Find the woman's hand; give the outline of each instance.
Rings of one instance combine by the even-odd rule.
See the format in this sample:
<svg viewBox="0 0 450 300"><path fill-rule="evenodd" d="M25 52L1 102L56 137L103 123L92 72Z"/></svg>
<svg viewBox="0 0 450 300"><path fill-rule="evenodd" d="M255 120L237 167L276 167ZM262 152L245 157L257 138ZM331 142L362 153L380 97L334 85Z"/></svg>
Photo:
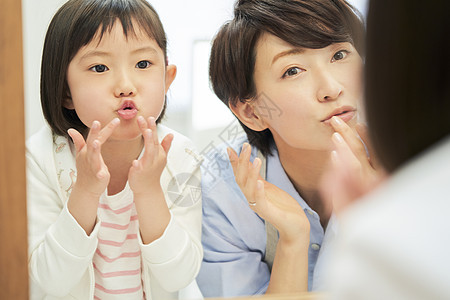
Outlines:
<svg viewBox="0 0 450 300"><path fill-rule="evenodd" d="M261 160L257 157L252 164L249 160L250 158L251 148L249 144L244 144L239 158L234 150L228 147L228 153L233 170L235 175L236 181L247 199L251 209L253 210L261 217L272 224L279 231L279 236L269 284L266 293L288 293L307 292L308 283L308 253L310 237L310 224L303 210L297 201L284 191L262 179L259 174L261 166Z"/></svg>
<svg viewBox="0 0 450 300"><path fill-rule="evenodd" d="M332 140L335 148L331 153L331 166L329 171L325 174L321 184L321 193L325 200L333 204L334 211L338 214L350 204L374 188L386 177L386 173L377 161L368 138L367 129L363 124L356 124L356 133L343 121L338 117L334 116L331 121L332 126L336 132L332 134Z"/></svg>
<svg viewBox="0 0 450 300"><path fill-rule="evenodd" d="M247 200L251 209L256 212L259 216L271 223L279 232L281 238L287 242L298 242L300 237L304 237L306 244L309 244L309 234L310 224L303 210L296 200L287 193L274 185L266 181L260 177L259 173L261 166L261 160L257 157L252 164L249 160L251 152L251 146L245 142L239 158L233 149L228 148L228 153L235 176L236 181Z"/></svg>
<svg viewBox="0 0 450 300"><path fill-rule="evenodd" d="M172 133L165 136L161 143L159 143L156 123L154 117L149 117L147 121L142 117L138 117L138 124L143 136L145 149L141 158L133 161L128 177L130 187L135 195L147 194L151 193L151 190L157 187L160 187L160 178L167 162L167 157L173 138Z"/></svg>

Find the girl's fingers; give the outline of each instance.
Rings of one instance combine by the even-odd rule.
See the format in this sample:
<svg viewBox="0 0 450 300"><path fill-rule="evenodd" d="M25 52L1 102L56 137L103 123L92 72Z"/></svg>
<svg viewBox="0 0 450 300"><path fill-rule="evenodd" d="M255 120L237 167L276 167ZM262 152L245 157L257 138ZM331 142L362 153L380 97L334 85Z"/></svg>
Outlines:
<svg viewBox="0 0 450 300"><path fill-rule="evenodd" d="M161 143L161 145L164 150L166 154L167 155L169 151L174 137L173 134L169 134L165 136Z"/></svg>
<svg viewBox="0 0 450 300"><path fill-rule="evenodd" d="M72 139L74 143L77 155L87 145L86 158L89 164L93 170L98 170L95 176L99 179L103 179L107 174L107 173L102 166L103 164L100 152L101 148L101 145L99 141L95 139L90 144L86 144L86 143L83 137L77 130L73 129L69 129L68 132L69 135ZM94 125L95 130L97 130Z"/></svg>
<svg viewBox="0 0 450 300"><path fill-rule="evenodd" d="M76 151L76 153L79 153L81 150L86 144L86 143L83 136L76 130L72 128L71 127L68 131L69 136L71 137L75 147Z"/></svg>
<svg viewBox="0 0 450 300"><path fill-rule="evenodd" d="M86 144L92 144L92 143L98 136L101 129L101 125L99 121L93 121L93 122L90 129L86 139Z"/></svg>
<svg viewBox="0 0 450 300"><path fill-rule="evenodd" d="M159 141L157 133L156 122L155 118L153 117L149 117L148 120L150 130L151 128L152 134L152 136L151 134L153 144L152 151L152 159L159 156Z"/></svg>
<svg viewBox="0 0 450 300"><path fill-rule="evenodd" d="M358 159L360 163L366 167L371 167L368 158L364 144L361 140L349 126L343 121L339 117L333 116L331 122L333 127L340 135L348 146L353 154Z"/></svg>
<svg viewBox="0 0 450 300"><path fill-rule="evenodd" d="M144 117L140 116L137 119L138 124L139 128L140 129L142 134L143 134L144 130L148 128L148 126L147 122L146 122Z"/></svg>
<svg viewBox="0 0 450 300"><path fill-rule="evenodd" d="M100 130L96 139L102 144L109 138L120 123L120 122L119 118L115 118L107 124L104 128Z"/></svg>
<svg viewBox="0 0 450 300"><path fill-rule="evenodd" d="M144 144L145 150L144 154L141 159L143 164L145 164L148 158L152 162L154 158L155 149L154 151L155 146L153 142L153 133L151 129L148 128L143 131L142 135L144 139Z"/></svg>
<svg viewBox="0 0 450 300"><path fill-rule="evenodd" d="M156 121L154 117L149 117L148 120L149 128L152 130L153 134L153 142L155 145L159 144L159 142L157 132L157 128Z"/></svg>

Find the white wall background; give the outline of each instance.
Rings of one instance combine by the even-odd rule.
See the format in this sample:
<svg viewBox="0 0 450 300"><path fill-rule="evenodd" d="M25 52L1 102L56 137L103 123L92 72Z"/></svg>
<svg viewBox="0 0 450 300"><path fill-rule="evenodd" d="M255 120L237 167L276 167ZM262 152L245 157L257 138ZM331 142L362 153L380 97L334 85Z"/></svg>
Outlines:
<svg viewBox="0 0 450 300"><path fill-rule="evenodd" d="M168 37L168 48L169 62L178 66L178 74L168 94L168 109L164 123L168 126L190 137L197 145L200 150L216 139L218 134L234 119L228 109L210 92L207 72L209 56L209 43L216 32L225 21L231 19L235 0L193 0L189 1L179 0L150 0L160 16ZM43 43L47 27L54 13L67 0L22 0L24 37L25 98L26 134L27 138L34 133L44 124L39 97L40 65ZM354 5L365 15L368 0L349 0Z"/></svg>

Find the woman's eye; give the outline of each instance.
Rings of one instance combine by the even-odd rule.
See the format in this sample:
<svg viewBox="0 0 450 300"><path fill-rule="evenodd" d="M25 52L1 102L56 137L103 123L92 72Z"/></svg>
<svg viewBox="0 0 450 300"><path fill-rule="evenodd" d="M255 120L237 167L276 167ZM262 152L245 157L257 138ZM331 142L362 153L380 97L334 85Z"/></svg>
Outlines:
<svg viewBox="0 0 450 300"><path fill-rule="evenodd" d="M140 69L144 69L150 67L151 63L148 61L139 61L136 65L136 67Z"/></svg>
<svg viewBox="0 0 450 300"><path fill-rule="evenodd" d="M285 77L289 77L294 76L300 73L301 71L301 69L297 67L294 67L290 68L284 73L282 77L285 78Z"/></svg>
<svg viewBox="0 0 450 300"><path fill-rule="evenodd" d="M332 61L336 61L344 59L348 54L349 52L345 50L343 50L336 52L333 56Z"/></svg>
<svg viewBox="0 0 450 300"><path fill-rule="evenodd" d="M89 70L93 70L95 72L101 73L106 71L109 70L108 67L107 67L104 65L97 65L93 67Z"/></svg>

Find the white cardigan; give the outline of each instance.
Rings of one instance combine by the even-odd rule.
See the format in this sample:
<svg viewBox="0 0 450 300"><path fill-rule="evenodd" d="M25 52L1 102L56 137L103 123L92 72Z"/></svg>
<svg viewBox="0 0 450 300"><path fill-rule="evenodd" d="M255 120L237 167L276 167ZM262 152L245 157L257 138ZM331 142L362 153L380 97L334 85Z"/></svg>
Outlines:
<svg viewBox="0 0 450 300"><path fill-rule="evenodd" d="M70 214L67 208L67 202L73 180L76 175L75 158L67 139L60 136L54 136L49 127L45 126L27 141L27 179L30 291L30 299L93 299L95 281L92 259L97 247L98 222L89 237ZM158 136L162 138L169 133L174 133L174 139L168 157L166 166L161 176L161 183L171 215L171 220L163 235L157 240L145 246L139 239L142 256L142 271L143 285L147 299L177 299L179 290L189 285L195 278L199 270L202 259L201 234L200 158L193 149L193 144L186 137L163 126L158 124ZM168 191L168 187L179 187L173 184L175 177L180 185L179 191Z"/></svg>

